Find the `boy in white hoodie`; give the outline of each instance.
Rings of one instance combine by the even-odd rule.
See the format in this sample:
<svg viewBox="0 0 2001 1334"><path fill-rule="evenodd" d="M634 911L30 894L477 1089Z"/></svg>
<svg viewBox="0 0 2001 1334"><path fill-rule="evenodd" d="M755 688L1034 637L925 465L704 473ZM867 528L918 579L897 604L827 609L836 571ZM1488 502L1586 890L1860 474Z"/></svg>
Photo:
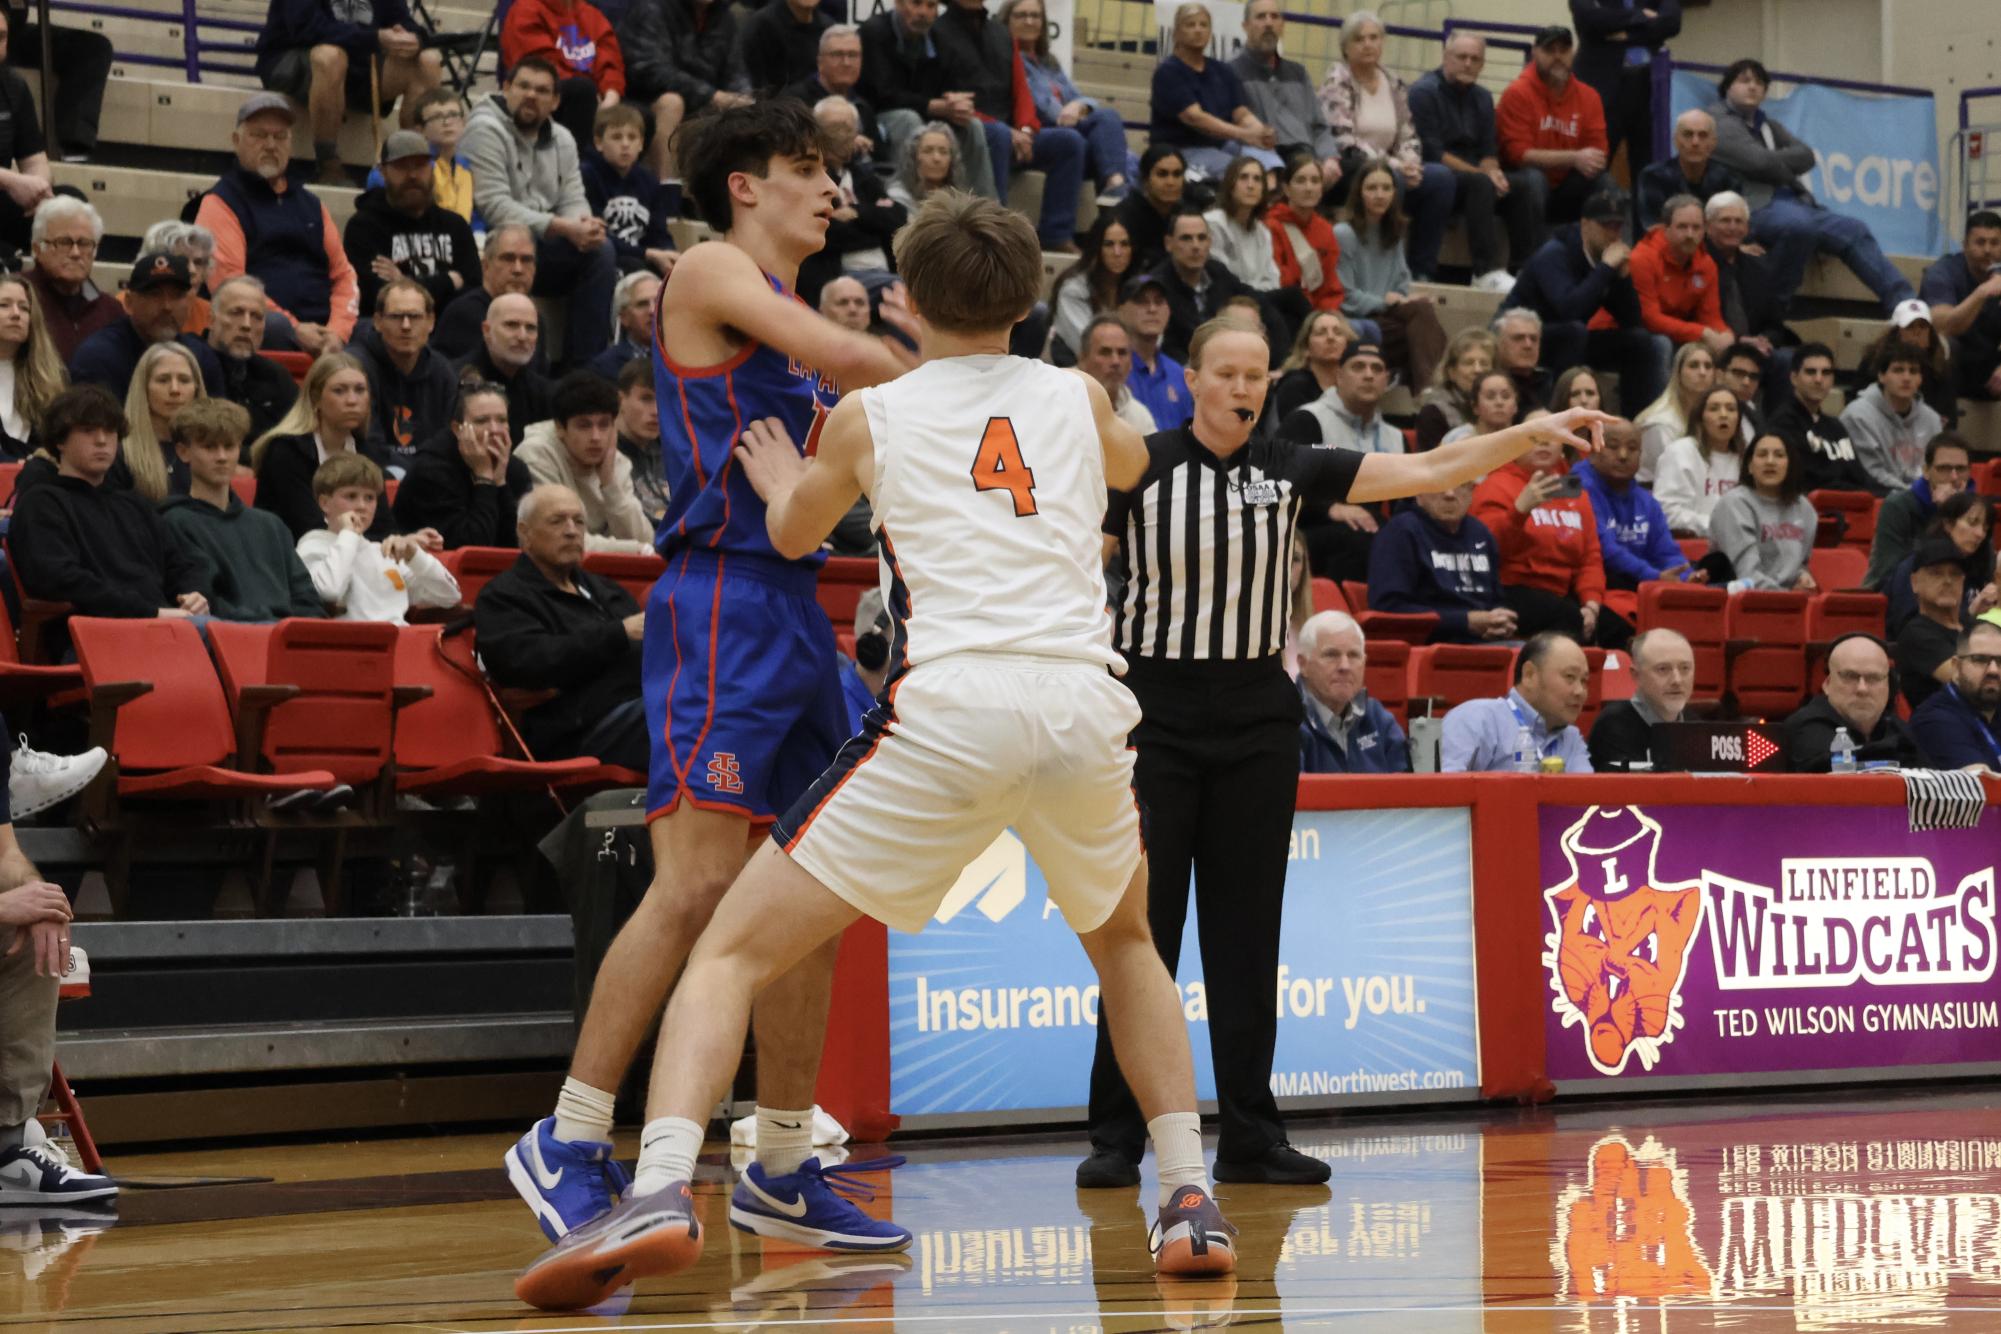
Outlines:
<svg viewBox="0 0 2001 1334"><path fill-rule="evenodd" d="M312 477L315 496L328 527L301 537L296 548L322 600L339 608L336 619L403 623L411 606L452 608L460 602L460 590L452 574L426 548L441 543L434 531L392 535L377 543L366 538L383 488L383 473L372 460L350 451L330 457Z"/></svg>

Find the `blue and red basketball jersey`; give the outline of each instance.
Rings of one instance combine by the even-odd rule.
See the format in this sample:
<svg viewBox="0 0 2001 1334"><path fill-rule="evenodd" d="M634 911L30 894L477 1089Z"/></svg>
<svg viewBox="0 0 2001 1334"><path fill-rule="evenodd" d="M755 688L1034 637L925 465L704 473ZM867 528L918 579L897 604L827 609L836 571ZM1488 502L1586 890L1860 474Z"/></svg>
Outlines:
<svg viewBox="0 0 2001 1334"><path fill-rule="evenodd" d="M815 370L762 343L751 342L726 363L699 369L678 366L666 357L658 307L653 362L665 478L671 500L656 530L656 549L669 558L685 548L780 559L768 539L764 506L732 454L749 422L766 417L778 418L804 453L812 453L820 421L838 396L838 389ZM799 563L817 568L825 557L816 552ZM775 291L788 296L779 280L765 275Z"/></svg>

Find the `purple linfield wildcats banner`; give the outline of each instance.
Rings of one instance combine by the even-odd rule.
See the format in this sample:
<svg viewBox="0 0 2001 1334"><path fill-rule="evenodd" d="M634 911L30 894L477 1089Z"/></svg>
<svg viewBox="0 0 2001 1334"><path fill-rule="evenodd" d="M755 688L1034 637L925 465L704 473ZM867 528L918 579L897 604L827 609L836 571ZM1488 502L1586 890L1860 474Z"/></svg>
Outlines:
<svg viewBox="0 0 2001 1334"><path fill-rule="evenodd" d="M1903 807L1624 807L1542 808L1540 832L1549 1074L1553 1080L1694 1076L2001 1062L2001 988L1997 988L1996 862L2001 856L2001 811L1989 807L1975 830L1912 834Z"/></svg>

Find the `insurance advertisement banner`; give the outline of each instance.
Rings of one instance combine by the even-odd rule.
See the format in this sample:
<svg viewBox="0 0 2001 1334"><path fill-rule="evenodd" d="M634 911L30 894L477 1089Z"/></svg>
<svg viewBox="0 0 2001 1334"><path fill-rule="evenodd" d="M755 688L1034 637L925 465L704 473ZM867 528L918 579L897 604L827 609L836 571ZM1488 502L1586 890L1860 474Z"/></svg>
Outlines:
<svg viewBox="0 0 2001 1334"><path fill-rule="evenodd" d="M1996 963L1995 860L2001 849L2001 811L1989 807L1976 829L1913 833L1904 807L1610 807L1542 807L1540 823L1549 1077L1558 1081L1947 1065L2001 1061L2001 999L1993 985Z"/></svg>
<svg viewBox="0 0 2001 1334"><path fill-rule="evenodd" d="M1351 1095L1377 1093L1472 1099L1477 1093L1469 812L1462 808L1300 813L1296 816L1287 881L1279 976L1272 1002L1279 1016L1273 1083L1276 1094L1334 1104ZM1085 1104L1099 1012L1096 976L1021 841L1008 831L965 871L923 934L888 933L892 1112L905 1117L1079 1109ZM1206 991L1195 913L1191 910L1177 978L1194 1051L1199 1096L1214 1098Z"/></svg>

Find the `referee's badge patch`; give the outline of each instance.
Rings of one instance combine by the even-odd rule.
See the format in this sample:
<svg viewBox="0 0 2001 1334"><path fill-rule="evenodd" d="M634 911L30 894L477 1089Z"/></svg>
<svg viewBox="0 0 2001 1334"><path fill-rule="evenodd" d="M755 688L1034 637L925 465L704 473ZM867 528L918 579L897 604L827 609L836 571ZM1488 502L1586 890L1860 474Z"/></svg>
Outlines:
<svg viewBox="0 0 2001 1334"><path fill-rule="evenodd" d="M1270 480L1259 480L1246 483L1242 491L1244 504L1256 506L1272 505L1279 502L1279 494L1277 482Z"/></svg>

